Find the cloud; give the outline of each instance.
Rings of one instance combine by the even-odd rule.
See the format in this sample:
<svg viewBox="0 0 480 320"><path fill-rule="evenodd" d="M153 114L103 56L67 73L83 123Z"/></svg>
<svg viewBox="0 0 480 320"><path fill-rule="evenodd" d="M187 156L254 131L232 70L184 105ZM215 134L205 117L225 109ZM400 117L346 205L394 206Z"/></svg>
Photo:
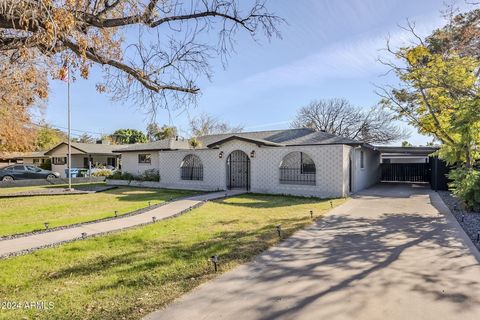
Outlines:
<svg viewBox="0 0 480 320"><path fill-rule="evenodd" d="M268 90L302 86L309 86L333 79L353 79L378 75L386 71L385 67L376 60L381 56L385 54L384 50L388 38L393 47L404 45L413 41L414 37L407 31L397 26L389 31L382 30L370 31L366 34L336 42L323 48L315 53L273 68L259 72L233 83L209 88L207 94L218 94L242 100L246 91L250 97L254 94ZM434 29L442 25L444 20L436 13L429 16L416 18L422 23L417 23L416 30L422 36L428 35Z"/></svg>

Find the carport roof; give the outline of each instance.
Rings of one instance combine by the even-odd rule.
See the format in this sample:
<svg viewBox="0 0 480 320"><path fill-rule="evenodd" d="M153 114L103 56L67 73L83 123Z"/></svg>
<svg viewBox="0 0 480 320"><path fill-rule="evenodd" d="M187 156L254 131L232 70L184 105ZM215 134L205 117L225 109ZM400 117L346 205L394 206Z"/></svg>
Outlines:
<svg viewBox="0 0 480 320"><path fill-rule="evenodd" d="M440 148L438 147L412 147L390 146L377 146L375 147L383 156L390 155L403 155L407 156L411 155L418 156L427 156L435 152Z"/></svg>

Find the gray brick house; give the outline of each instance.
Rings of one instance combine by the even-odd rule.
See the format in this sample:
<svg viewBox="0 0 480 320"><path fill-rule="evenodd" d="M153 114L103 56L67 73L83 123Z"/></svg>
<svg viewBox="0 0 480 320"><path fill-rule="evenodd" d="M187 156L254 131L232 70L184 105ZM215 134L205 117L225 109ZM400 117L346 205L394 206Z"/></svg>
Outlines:
<svg viewBox="0 0 480 320"><path fill-rule="evenodd" d="M308 129L281 130L222 134L199 137L200 146L193 150L186 141L171 139L144 144L134 145L115 151L121 153L122 163L122 171L138 174L145 170L154 168L159 170L160 176L159 186L169 188L209 190L243 189L259 193L286 194L322 197L342 197L370 186L379 181L380 153L372 146L350 139Z"/></svg>

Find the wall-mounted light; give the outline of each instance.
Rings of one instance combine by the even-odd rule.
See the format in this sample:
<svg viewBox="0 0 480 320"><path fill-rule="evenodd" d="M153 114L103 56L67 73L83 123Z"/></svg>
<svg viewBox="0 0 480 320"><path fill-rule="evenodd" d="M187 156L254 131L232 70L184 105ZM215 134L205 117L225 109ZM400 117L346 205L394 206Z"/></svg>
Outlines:
<svg viewBox="0 0 480 320"><path fill-rule="evenodd" d="M220 151L219 156L220 159L223 158L224 152L222 151Z"/></svg>
<svg viewBox="0 0 480 320"><path fill-rule="evenodd" d="M255 156L255 150L252 150L250 154L250 158L254 158Z"/></svg>

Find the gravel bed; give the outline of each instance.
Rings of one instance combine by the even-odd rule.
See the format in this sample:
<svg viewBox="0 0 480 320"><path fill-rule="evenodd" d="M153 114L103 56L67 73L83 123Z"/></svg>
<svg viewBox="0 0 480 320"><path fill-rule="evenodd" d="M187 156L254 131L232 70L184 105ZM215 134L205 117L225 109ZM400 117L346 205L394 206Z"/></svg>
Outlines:
<svg viewBox="0 0 480 320"><path fill-rule="evenodd" d="M455 217L466 233L480 252L480 241L477 241L478 233L480 230L480 212L472 212L464 209L464 207L461 201L453 196L450 191L438 191L439 195Z"/></svg>
<svg viewBox="0 0 480 320"><path fill-rule="evenodd" d="M43 196L66 195L74 195L95 193L117 188L116 186L77 186L74 190L70 190L63 188L50 188L34 190L13 193L1 194L0 198L13 198L20 197Z"/></svg>

